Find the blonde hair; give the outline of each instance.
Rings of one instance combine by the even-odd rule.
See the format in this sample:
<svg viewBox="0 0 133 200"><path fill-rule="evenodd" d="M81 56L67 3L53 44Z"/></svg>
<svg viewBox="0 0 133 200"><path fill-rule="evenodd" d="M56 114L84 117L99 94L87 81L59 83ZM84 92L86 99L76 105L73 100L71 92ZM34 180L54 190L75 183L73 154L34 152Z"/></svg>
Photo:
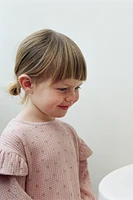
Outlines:
<svg viewBox="0 0 133 200"><path fill-rule="evenodd" d="M37 82L42 81L46 79L51 78L53 84L60 80L63 80L68 78L72 79L76 79L80 80L85 81L87 76L86 62L82 53L78 46L68 37L65 35L49 29L45 29L34 33L30 35L25 39L22 42L19 47L17 52L15 66L14 71L16 80L9 88L9 93L13 95L19 95L21 92L21 87L18 81L19 75L25 74L29 76L33 80ZM26 92L22 100L23 104L27 98Z"/></svg>

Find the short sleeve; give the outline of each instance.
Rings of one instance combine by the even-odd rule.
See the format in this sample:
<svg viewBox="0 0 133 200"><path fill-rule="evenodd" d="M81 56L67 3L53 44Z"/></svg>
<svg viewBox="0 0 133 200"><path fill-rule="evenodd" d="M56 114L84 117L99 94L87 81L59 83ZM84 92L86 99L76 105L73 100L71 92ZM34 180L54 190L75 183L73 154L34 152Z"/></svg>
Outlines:
<svg viewBox="0 0 133 200"><path fill-rule="evenodd" d="M88 144L84 144L86 143L80 138L79 139L79 161L84 161L85 160L92 155L93 152L92 151L87 145Z"/></svg>
<svg viewBox="0 0 133 200"><path fill-rule="evenodd" d="M26 161L23 144L22 143L20 139L15 135L12 133L8 134L4 133L0 138L0 174L7 175L24 176L26 176L28 173L28 167Z"/></svg>

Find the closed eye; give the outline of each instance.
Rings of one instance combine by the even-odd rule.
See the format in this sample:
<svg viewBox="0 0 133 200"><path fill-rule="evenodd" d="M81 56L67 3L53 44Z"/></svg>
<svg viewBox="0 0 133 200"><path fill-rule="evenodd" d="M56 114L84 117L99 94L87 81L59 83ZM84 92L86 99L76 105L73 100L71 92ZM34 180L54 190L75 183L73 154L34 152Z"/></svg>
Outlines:
<svg viewBox="0 0 133 200"><path fill-rule="evenodd" d="M81 89L81 87L79 86L74 89L76 90Z"/></svg>
<svg viewBox="0 0 133 200"><path fill-rule="evenodd" d="M69 89L67 88L56 88L61 91L65 91ZM77 90L82 89L80 88L82 87L78 86L74 89Z"/></svg>
<svg viewBox="0 0 133 200"><path fill-rule="evenodd" d="M66 88L58 88L58 90L62 91L66 91L68 89Z"/></svg>

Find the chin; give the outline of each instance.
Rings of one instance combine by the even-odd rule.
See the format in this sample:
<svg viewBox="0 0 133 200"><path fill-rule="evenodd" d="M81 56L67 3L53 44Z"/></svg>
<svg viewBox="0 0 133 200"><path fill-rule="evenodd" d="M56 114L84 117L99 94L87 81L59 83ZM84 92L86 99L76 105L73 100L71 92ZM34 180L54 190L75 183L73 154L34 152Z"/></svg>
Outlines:
<svg viewBox="0 0 133 200"><path fill-rule="evenodd" d="M65 116L67 114L65 113L61 115L59 115L53 116L56 118L61 118Z"/></svg>

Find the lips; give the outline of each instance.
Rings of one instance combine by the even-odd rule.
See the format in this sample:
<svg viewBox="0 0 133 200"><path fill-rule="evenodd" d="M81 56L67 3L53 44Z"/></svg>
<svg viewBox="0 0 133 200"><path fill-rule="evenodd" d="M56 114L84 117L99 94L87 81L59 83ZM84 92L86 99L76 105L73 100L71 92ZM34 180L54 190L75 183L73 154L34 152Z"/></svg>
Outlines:
<svg viewBox="0 0 133 200"><path fill-rule="evenodd" d="M58 107L64 110L68 110L69 106L60 106Z"/></svg>

